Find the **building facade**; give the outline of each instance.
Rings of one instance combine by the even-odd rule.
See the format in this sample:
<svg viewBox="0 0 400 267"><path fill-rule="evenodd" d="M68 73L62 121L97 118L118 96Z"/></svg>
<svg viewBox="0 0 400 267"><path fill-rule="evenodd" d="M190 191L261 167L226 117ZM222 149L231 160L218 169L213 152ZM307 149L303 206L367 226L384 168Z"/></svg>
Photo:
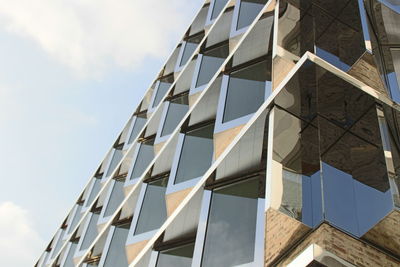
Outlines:
<svg viewBox="0 0 400 267"><path fill-rule="evenodd" d="M36 264L37 267L54 266L149 266L153 267L198 266L292 266L400 266L400 71L400 0L206 0L204 4L99 166L83 190Z"/></svg>

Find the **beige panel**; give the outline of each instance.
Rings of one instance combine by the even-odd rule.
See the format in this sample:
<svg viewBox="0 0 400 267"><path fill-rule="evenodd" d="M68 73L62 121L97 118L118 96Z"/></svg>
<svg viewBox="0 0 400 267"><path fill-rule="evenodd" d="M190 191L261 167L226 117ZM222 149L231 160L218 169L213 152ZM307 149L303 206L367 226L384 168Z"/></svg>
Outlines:
<svg viewBox="0 0 400 267"><path fill-rule="evenodd" d="M273 73L272 82L272 91L276 89L277 87L283 80L296 64L292 61L288 60L278 56L274 58L273 63L273 70L272 75Z"/></svg>
<svg viewBox="0 0 400 267"><path fill-rule="evenodd" d="M265 245L265 266L273 266L272 264L275 260L281 256L302 237L308 232L310 231L310 228L295 219L288 216L274 209L271 208L266 211Z"/></svg>
<svg viewBox="0 0 400 267"><path fill-rule="evenodd" d="M220 19L215 25L213 29L210 33L207 39L207 47L217 44L221 42L229 39L231 24L232 20L233 10L230 11L222 14L221 18Z"/></svg>
<svg viewBox="0 0 400 267"><path fill-rule="evenodd" d="M348 72L349 74L358 79L379 92L384 94L388 97L387 92L381 79L377 68L374 61L373 56L369 52L365 52L358 60L357 62L353 64L353 65Z"/></svg>
<svg viewBox="0 0 400 267"><path fill-rule="evenodd" d="M225 131L214 134L214 149L215 151L214 156L216 160L233 140L244 126L244 124L243 124Z"/></svg>
<svg viewBox="0 0 400 267"><path fill-rule="evenodd" d="M201 91L194 94L190 95L189 96L189 108L191 108L197 100L201 93L202 93Z"/></svg>
<svg viewBox="0 0 400 267"><path fill-rule="evenodd" d="M167 217L168 216L170 216L175 210L183 200L189 193L191 191L192 187L187 189L186 189L176 192L166 195Z"/></svg>
<svg viewBox="0 0 400 267"><path fill-rule="evenodd" d="M154 146L154 150L156 156L160 151L164 145L166 143L164 142L160 142L162 143L154 144L153 148Z"/></svg>
<svg viewBox="0 0 400 267"><path fill-rule="evenodd" d="M400 211L394 210L381 221L366 233L363 238L370 241L375 244L384 248L390 251L396 255L400 255Z"/></svg>
<svg viewBox="0 0 400 267"><path fill-rule="evenodd" d="M126 256L127 254L128 263L130 264L145 246L147 244L148 240L144 240L136 243L125 246Z"/></svg>

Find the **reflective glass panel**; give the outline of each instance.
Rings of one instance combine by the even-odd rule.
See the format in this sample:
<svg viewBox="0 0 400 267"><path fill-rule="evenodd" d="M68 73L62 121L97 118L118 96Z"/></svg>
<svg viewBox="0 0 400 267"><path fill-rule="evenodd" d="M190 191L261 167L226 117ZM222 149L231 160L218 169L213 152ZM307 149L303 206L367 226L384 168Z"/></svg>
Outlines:
<svg viewBox="0 0 400 267"><path fill-rule="evenodd" d="M111 215L115 212L117 208L122 202L125 196L124 191L124 181L116 181L114 184L108 203L106 209L104 213L104 217L107 217Z"/></svg>
<svg viewBox="0 0 400 267"><path fill-rule="evenodd" d="M165 120L161 134L161 136L169 135L170 134L174 131L176 127L189 109L188 101L188 97L186 96L182 96L182 97L175 99L170 102Z"/></svg>
<svg viewBox="0 0 400 267"><path fill-rule="evenodd" d="M229 50L228 45L225 45L218 47L208 51L204 52L201 62L199 72L197 79L196 87L198 87L207 84L215 74L222 64L227 56L228 56Z"/></svg>
<svg viewBox="0 0 400 267"><path fill-rule="evenodd" d="M227 91L223 121L224 122L230 121L255 112L262 104L265 98L267 74L267 62L263 60L263 62L250 66L238 71L231 73L229 80Z"/></svg>
<svg viewBox="0 0 400 267"><path fill-rule="evenodd" d="M212 267L217 266L221 267L228 266L235 266L247 263L253 262L254 256L258 193L258 179L244 182L213 191L212 196L204 248L202 262L202 266Z"/></svg>
<svg viewBox="0 0 400 267"><path fill-rule="evenodd" d="M129 230L129 225L125 226L127 227L116 227L114 231L113 235L106 257L104 264L104 267L117 267L115 266L122 267L129 266L125 248L125 245L127 238Z"/></svg>
<svg viewBox="0 0 400 267"><path fill-rule="evenodd" d="M73 256L74 256L77 245L76 243L72 243L70 247L70 251L69 249L65 262L63 266L66 267L75 267L74 263L73 262Z"/></svg>
<svg viewBox="0 0 400 267"><path fill-rule="evenodd" d="M141 129L142 129L146 122L146 118L137 117L135 121L135 123L131 132L131 134L129 138L128 144L130 144L135 140L139 133Z"/></svg>
<svg viewBox="0 0 400 267"><path fill-rule="evenodd" d="M167 179L163 179L161 180L155 181L148 184L146 190L144 198L139 216L135 230L135 235L147 232L159 228L166 218L167 216L166 211L165 194L167 182Z"/></svg>
<svg viewBox="0 0 400 267"><path fill-rule="evenodd" d="M265 5L265 1L263 0L242 0L240 3L239 16L238 14L237 30L241 29L248 26L253 22L255 18L259 13Z"/></svg>
<svg viewBox="0 0 400 267"><path fill-rule="evenodd" d="M214 6L212 11L211 20L215 19L220 13L228 1L229 0L214 0Z"/></svg>
<svg viewBox="0 0 400 267"><path fill-rule="evenodd" d="M81 235L81 238L84 238L80 248L80 250L84 250L88 248L94 240L98 233L97 227L98 217L99 219L99 214L92 213L92 215L89 222L88 227L83 237Z"/></svg>
<svg viewBox="0 0 400 267"><path fill-rule="evenodd" d="M388 7L400 14L400 1L398 0L377 0L379 1L386 5Z"/></svg>
<svg viewBox="0 0 400 267"><path fill-rule="evenodd" d="M154 149L152 144L145 143L141 143L139 150L130 179L132 180L132 179L140 177L148 166L154 157Z"/></svg>
<svg viewBox="0 0 400 267"><path fill-rule="evenodd" d="M191 266L194 248L194 244L190 244L181 247L172 249L165 251L161 251L159 254L157 263L156 267L189 267Z"/></svg>
<svg viewBox="0 0 400 267"><path fill-rule="evenodd" d="M165 95L172 83L160 82L158 89L156 91L156 96L155 96L153 104L153 108L157 106Z"/></svg>
<svg viewBox="0 0 400 267"><path fill-rule="evenodd" d="M115 169L118 164L122 158L123 157L123 153L122 150L116 148L113 154L113 158L112 156L111 162L107 171L107 177L111 175L111 174Z"/></svg>
<svg viewBox="0 0 400 267"><path fill-rule="evenodd" d="M89 207L93 201L96 196L99 192L101 188L101 179L92 178L94 179L94 184L89 195L88 199L86 203L86 207Z"/></svg>
<svg viewBox="0 0 400 267"><path fill-rule="evenodd" d="M214 125L210 125L205 127L195 130L189 132L185 135L177 171L175 179L175 184L193 179L202 176L205 172L210 166L212 162L213 152L213 135Z"/></svg>
<svg viewBox="0 0 400 267"><path fill-rule="evenodd" d="M184 50L182 56L181 63L180 61L180 66L181 66L185 65L192 55L196 49L198 44L197 43L193 43L188 41L188 42L185 43Z"/></svg>
<svg viewBox="0 0 400 267"><path fill-rule="evenodd" d="M54 258L59 251L63 243L64 243L62 239L63 239L64 231L65 230L62 230L60 236L59 236L55 246L53 249L52 254L52 258Z"/></svg>
<svg viewBox="0 0 400 267"><path fill-rule="evenodd" d="M72 221L69 227L68 232L69 233L71 233L76 226L79 221L81 217L81 215L82 205L78 205Z"/></svg>

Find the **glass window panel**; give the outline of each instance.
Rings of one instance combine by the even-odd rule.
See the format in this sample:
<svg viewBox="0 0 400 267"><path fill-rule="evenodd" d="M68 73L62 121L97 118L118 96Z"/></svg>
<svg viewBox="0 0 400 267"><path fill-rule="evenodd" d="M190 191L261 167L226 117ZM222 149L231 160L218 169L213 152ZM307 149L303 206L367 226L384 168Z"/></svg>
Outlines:
<svg viewBox="0 0 400 267"><path fill-rule="evenodd" d="M170 102L165 120L161 134L161 136L169 135L170 134L174 131L176 127L189 109L188 101L188 97L187 96L183 96Z"/></svg>
<svg viewBox="0 0 400 267"><path fill-rule="evenodd" d="M400 1L398 0L377 0L379 1L386 5L388 7L400 14Z"/></svg>
<svg viewBox="0 0 400 267"><path fill-rule="evenodd" d="M124 191L124 181L116 181L113 188L105 211L104 216L107 217L113 214L116 210L123 200L125 196Z"/></svg>
<svg viewBox="0 0 400 267"><path fill-rule="evenodd" d="M68 230L68 234L71 233L76 226L80 219L81 219L81 215L82 205L78 205L72 221L70 225Z"/></svg>
<svg viewBox="0 0 400 267"><path fill-rule="evenodd" d="M214 191L212 196L204 248L203 255L202 266L234 266L243 264L253 262L254 258L255 237L257 212L258 185L259 181L256 179L237 184Z"/></svg>
<svg viewBox="0 0 400 267"><path fill-rule="evenodd" d="M116 227L114 231L113 235L106 257L104 264L104 267L117 267L115 266L122 267L129 266L127 257L125 249L125 245L127 238L129 230L129 226L127 227Z"/></svg>
<svg viewBox="0 0 400 267"><path fill-rule="evenodd" d="M123 153L122 150L118 149L115 149L115 152L113 154L113 158L112 156L111 162L107 171L107 177L111 175L111 174L115 169L118 164L122 158L123 157Z"/></svg>
<svg viewBox="0 0 400 267"><path fill-rule="evenodd" d="M164 179L149 183L147 186L146 191L137 223L135 231L135 235L147 232L159 228L166 218L167 216L166 212L165 195L166 187L167 183L167 179Z"/></svg>
<svg viewBox="0 0 400 267"><path fill-rule="evenodd" d="M90 219L87 230L84 236L82 237L84 238L80 248L80 250L84 250L88 248L94 240L98 233L97 227L98 217L99 219L99 214L97 214L93 213Z"/></svg>
<svg viewBox="0 0 400 267"><path fill-rule="evenodd" d="M237 30L241 29L248 26L253 22L255 18L259 13L265 5L265 1L263 0L242 0L240 3L239 13L238 18L237 26Z"/></svg>
<svg viewBox="0 0 400 267"><path fill-rule="evenodd" d="M394 75L392 76L396 77L397 82L396 83L397 86L392 86L398 90L398 86L400 83L400 49L392 49L389 51L391 51L393 63L394 71ZM396 98L399 99L400 99L400 97ZM397 92L398 94L400 93L398 92Z"/></svg>
<svg viewBox="0 0 400 267"><path fill-rule="evenodd" d="M159 254L157 263L156 267L189 267L191 266L194 248L194 244L191 244L165 251L161 251Z"/></svg>
<svg viewBox="0 0 400 267"><path fill-rule="evenodd" d="M264 61L232 73L229 78L223 121L224 122L230 121L255 112L261 106L264 101L265 97L267 75L267 62Z"/></svg>
<svg viewBox="0 0 400 267"><path fill-rule="evenodd" d="M204 52L201 62L199 73L197 79L196 87L198 87L207 84L215 74L222 64L227 56L228 56L229 51L228 45L223 45L223 46Z"/></svg>
<svg viewBox="0 0 400 267"><path fill-rule="evenodd" d="M211 20L212 20L218 17L218 16L223 9L226 4L229 1L227 0L215 0L214 2L214 6L212 11Z"/></svg>
<svg viewBox="0 0 400 267"><path fill-rule="evenodd" d="M146 118L137 117L133 128L131 132L131 134L129 138L128 144L130 144L135 140L139 133L141 129L142 129L146 122Z"/></svg>
<svg viewBox="0 0 400 267"><path fill-rule="evenodd" d="M65 262L63 266L66 267L75 267L74 263L73 262L73 256L74 256L77 245L76 243L72 243L70 247L70 249L66 258Z"/></svg>
<svg viewBox="0 0 400 267"><path fill-rule="evenodd" d="M182 58L179 66L181 66L185 65L192 55L196 49L198 45L197 43L193 43L188 41L189 42L186 42L182 56Z"/></svg>
<svg viewBox="0 0 400 267"><path fill-rule="evenodd" d="M93 201L95 197L96 197L100 190L102 185L101 184L101 179L92 178L94 179L94 184L91 191L87 201L86 203L86 207L89 207Z"/></svg>
<svg viewBox="0 0 400 267"><path fill-rule="evenodd" d="M213 133L214 125L210 125L197 130L186 133L183 144L175 180L175 184L196 178L202 176L205 172L210 166L212 162L213 152Z"/></svg>
<svg viewBox="0 0 400 267"><path fill-rule="evenodd" d="M154 157L154 152L153 145L151 144L145 143L141 143L134 167L132 174L130 178L132 181L132 179L140 177L148 166Z"/></svg>
<svg viewBox="0 0 400 267"><path fill-rule="evenodd" d="M153 107L157 107L160 102L165 95L167 91L171 85L171 83L161 82L160 83L158 89L156 91L156 95L154 99L153 106Z"/></svg>
<svg viewBox="0 0 400 267"><path fill-rule="evenodd" d="M63 229L59 237L58 238L56 245L53 250L52 254L52 258L54 258L59 251L63 243L63 239L64 231Z"/></svg>

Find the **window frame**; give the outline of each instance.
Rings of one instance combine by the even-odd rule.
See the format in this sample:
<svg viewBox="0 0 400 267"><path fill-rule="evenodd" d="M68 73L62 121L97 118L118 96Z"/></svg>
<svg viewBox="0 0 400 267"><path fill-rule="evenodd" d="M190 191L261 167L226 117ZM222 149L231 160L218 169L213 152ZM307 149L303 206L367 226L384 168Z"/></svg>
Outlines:
<svg viewBox="0 0 400 267"><path fill-rule="evenodd" d="M132 166L130 166L128 173L125 179L126 179L125 182L124 187L126 187L134 185L138 182L141 177L133 177L131 180L130 177L132 176L136 163L138 159L140 149L144 142L136 142L137 145L136 145L132 158ZM152 164L149 164L149 165L147 168L150 166L152 166ZM145 173L145 172L141 175L143 176ZM154 143L153 145L153 150L154 148ZM153 159L154 161L154 158Z"/></svg>
<svg viewBox="0 0 400 267"><path fill-rule="evenodd" d="M85 213L89 208L90 210L90 203L88 203L88 201L93 190L97 179L100 184L104 183L102 178L97 178L94 176L93 178L92 176L92 181L89 188L88 193L85 198L82 205L81 213ZM97 194L101 191L103 185L102 184L99 191ZM96 196L94 196L93 201L97 200L96 199Z"/></svg>
<svg viewBox="0 0 400 267"><path fill-rule="evenodd" d="M89 212L91 213L87 215L87 218L84 224L83 223L83 227L75 253L73 257L74 258L76 258L84 256L88 250L89 249L82 249L81 247L84 240L86 236L89 226L90 222L92 218L95 213L93 212ZM99 216L97 223L93 226L97 228L97 224L99 220L100 217ZM90 249L90 246L89 247Z"/></svg>
<svg viewBox="0 0 400 267"><path fill-rule="evenodd" d="M104 199L103 205L101 210L99 219L98 220L98 225L104 224L108 222L113 216L113 214L109 215L110 216L105 216L105 213L111 198L115 185L119 182L123 183L123 189L125 189L125 182L122 180L124 179L112 179L111 183L110 181L110 185L107 189L106 195ZM118 208L114 211L114 212L118 210ZM123 200L121 203L122 204Z"/></svg>
<svg viewBox="0 0 400 267"><path fill-rule="evenodd" d="M247 26L240 29L237 29L238 24L239 20L240 8L243 0L237 0L234 9L233 18L232 20L230 34L230 38L232 38L242 34L245 33L251 24ZM261 9L260 13L262 11Z"/></svg>
<svg viewBox="0 0 400 267"><path fill-rule="evenodd" d="M112 151L110 157L109 156L108 161L106 167L102 176L101 181L103 183L107 181L110 177L112 173L111 173L108 175L109 170L113 161L115 154L118 153L117 150L121 150L120 151L122 154L121 159L118 161L121 161L124 156L124 152L123 148L125 145L122 146L114 147L113 146ZM115 168L117 168L118 164L118 162L116 166Z"/></svg>
<svg viewBox="0 0 400 267"><path fill-rule="evenodd" d="M167 89L166 93L162 98L157 106L154 106L154 103L156 99L156 97L159 91L160 86L162 82L161 79L158 79L156 82L151 98L147 112L147 113L151 113L155 111L159 105L160 105L164 102L163 99L167 96L169 91L170 91L172 84L172 82L169 88L170 89ZM169 74L168 76L170 76Z"/></svg>
<svg viewBox="0 0 400 267"><path fill-rule="evenodd" d="M212 19L212 15L214 10L216 1L219 1L217 0L211 0L210 3L208 11L206 18L205 26L209 26L213 24L218 18L220 14L222 14L223 12L226 8L230 1L228 0L224 7L222 8L221 13L216 16L216 17Z"/></svg>
<svg viewBox="0 0 400 267"><path fill-rule="evenodd" d="M225 122L223 120L225 109L228 93L229 82L231 73L228 74L223 74L222 79L220 94L218 101L217 112L214 133L222 132L247 123L256 112ZM272 93L272 81L265 81L265 86L264 103ZM239 71L243 69L259 63L260 62L256 62L234 71Z"/></svg>
<svg viewBox="0 0 400 267"><path fill-rule="evenodd" d="M215 187L211 190L204 190L203 195L198 226L195 243L192 264L192 266L201 266L202 262L206 236L207 232L213 190L221 188L227 185ZM255 233L254 254L254 258L253 262L251 262L236 266L236 267L240 267L261 266L264 264L264 246L265 224L265 198L258 197L257 202L257 212ZM240 181L228 185L235 185L244 181Z"/></svg>
<svg viewBox="0 0 400 267"><path fill-rule="evenodd" d="M127 135L126 140L124 142L123 150L127 150L134 142L134 141L137 137L136 136L132 143L129 143L129 140L133 131L135 128L137 121L138 123L138 118L143 119L146 121L148 119L137 116L139 115L134 115L132 118Z"/></svg>
<svg viewBox="0 0 400 267"><path fill-rule="evenodd" d="M142 241L151 239L154 235L159 229L159 228L138 234L135 234L136 229L143 206L146 192L148 187L148 183L142 182L141 190L135 207L132 220L128 234L126 245L129 245L137 243ZM168 214L167 217L168 219Z"/></svg>

